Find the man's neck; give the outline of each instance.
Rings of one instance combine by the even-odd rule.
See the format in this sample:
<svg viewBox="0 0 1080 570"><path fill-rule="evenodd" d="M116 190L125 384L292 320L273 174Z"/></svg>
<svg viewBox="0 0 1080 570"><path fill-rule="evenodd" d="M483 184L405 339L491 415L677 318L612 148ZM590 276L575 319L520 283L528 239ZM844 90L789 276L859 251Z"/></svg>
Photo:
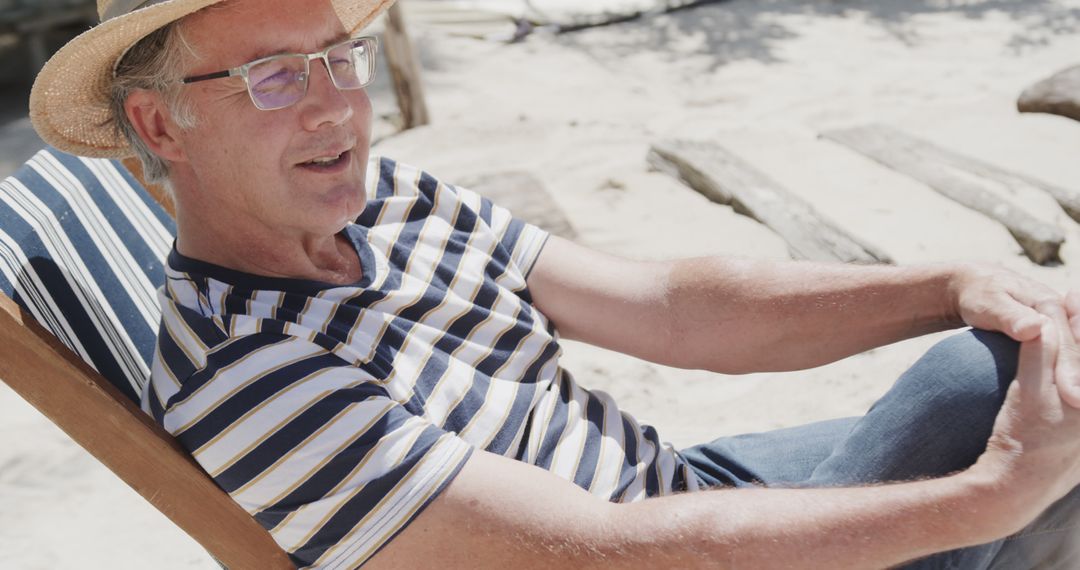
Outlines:
<svg viewBox="0 0 1080 570"><path fill-rule="evenodd" d="M294 235L248 227L241 223L233 224L224 231L214 231L220 224L207 223L185 216L178 204L177 211L177 250L184 256L228 268L260 276L305 279L343 285L358 282L363 275L358 255L351 241L341 232L324 235Z"/></svg>

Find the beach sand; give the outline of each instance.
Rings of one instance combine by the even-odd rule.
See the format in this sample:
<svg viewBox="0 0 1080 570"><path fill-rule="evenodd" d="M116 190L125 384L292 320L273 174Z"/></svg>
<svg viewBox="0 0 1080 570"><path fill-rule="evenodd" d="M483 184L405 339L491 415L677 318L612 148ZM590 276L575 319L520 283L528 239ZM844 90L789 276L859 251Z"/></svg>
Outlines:
<svg viewBox="0 0 1080 570"><path fill-rule="evenodd" d="M789 259L786 244L767 227L710 202L667 175L650 171L645 158L650 143L672 137L718 141L815 206L829 219L905 264L977 260L998 263L1064 290L1076 280L1080 262L1080 227L1044 196L1018 196L1026 206L1057 223L1067 235L1060 266L1040 267L1029 261L1004 227L817 135L825 130L871 123L886 124L979 159L1068 188L1080 189L1080 124L1060 117L1017 114L1014 99L1030 83L1080 61L1080 0L938 2L914 0L849 1L737 0L560 36L540 32L513 46L456 36L450 27L425 23L423 12L416 12L411 30L421 54L432 125L381 139L373 151L422 167L449 181L497 171L526 170L540 179L574 226L582 243L609 252L643 260L719 254L765 259ZM0 390L0 568L217 568L201 549L4 386ZM810 371L733 377L664 367L577 343L565 342L564 364L583 385L611 393L624 408L678 448L726 435L861 413L943 333L885 347ZM372 91L377 114L392 114L395 106L383 82Z"/></svg>

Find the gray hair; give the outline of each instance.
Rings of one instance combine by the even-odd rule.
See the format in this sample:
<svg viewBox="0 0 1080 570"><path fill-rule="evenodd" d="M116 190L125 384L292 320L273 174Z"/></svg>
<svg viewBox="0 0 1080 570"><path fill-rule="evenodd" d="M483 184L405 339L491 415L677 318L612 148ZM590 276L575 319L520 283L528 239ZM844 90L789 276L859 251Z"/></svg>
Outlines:
<svg viewBox="0 0 1080 570"><path fill-rule="evenodd" d="M135 130L125 111L124 104L129 95L137 90L153 90L162 93L174 121L182 130L195 127L195 115L189 99L183 95L177 80L183 64L185 53L193 53L191 48L184 39L181 31L180 22L172 22L148 35L132 46L120 60L110 90L110 104L116 132L126 140L142 164L144 178L147 183L161 183L171 195L172 190L168 181L169 167L167 162L152 152Z"/></svg>

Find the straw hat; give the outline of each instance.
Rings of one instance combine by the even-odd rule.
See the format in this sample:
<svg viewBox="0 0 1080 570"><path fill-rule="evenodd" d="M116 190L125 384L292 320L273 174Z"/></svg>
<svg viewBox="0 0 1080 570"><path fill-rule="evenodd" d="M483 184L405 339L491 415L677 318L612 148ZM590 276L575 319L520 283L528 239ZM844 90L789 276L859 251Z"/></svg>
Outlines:
<svg viewBox="0 0 1080 570"><path fill-rule="evenodd" d="M128 145L115 131L109 106L109 91L115 65L131 46L155 30L203 8L224 0L98 0L98 10L102 23L75 38L58 51L45 65L36 78L30 97L30 115L34 128L45 142L63 151L88 157L121 158L133 154ZM333 6L345 28L351 32L361 29L392 4L395 0L332 0Z"/></svg>

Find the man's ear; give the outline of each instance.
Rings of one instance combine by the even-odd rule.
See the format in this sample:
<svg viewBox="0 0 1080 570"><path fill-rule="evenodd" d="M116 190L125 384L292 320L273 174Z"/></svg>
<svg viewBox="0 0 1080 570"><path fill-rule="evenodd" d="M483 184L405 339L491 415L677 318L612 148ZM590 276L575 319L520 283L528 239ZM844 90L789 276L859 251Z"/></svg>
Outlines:
<svg viewBox="0 0 1080 570"><path fill-rule="evenodd" d="M167 104L159 92L147 90L134 90L128 97L124 104L124 109L130 122L138 135L151 151L167 161L174 162L186 162L186 155L178 137L180 130L173 120Z"/></svg>

